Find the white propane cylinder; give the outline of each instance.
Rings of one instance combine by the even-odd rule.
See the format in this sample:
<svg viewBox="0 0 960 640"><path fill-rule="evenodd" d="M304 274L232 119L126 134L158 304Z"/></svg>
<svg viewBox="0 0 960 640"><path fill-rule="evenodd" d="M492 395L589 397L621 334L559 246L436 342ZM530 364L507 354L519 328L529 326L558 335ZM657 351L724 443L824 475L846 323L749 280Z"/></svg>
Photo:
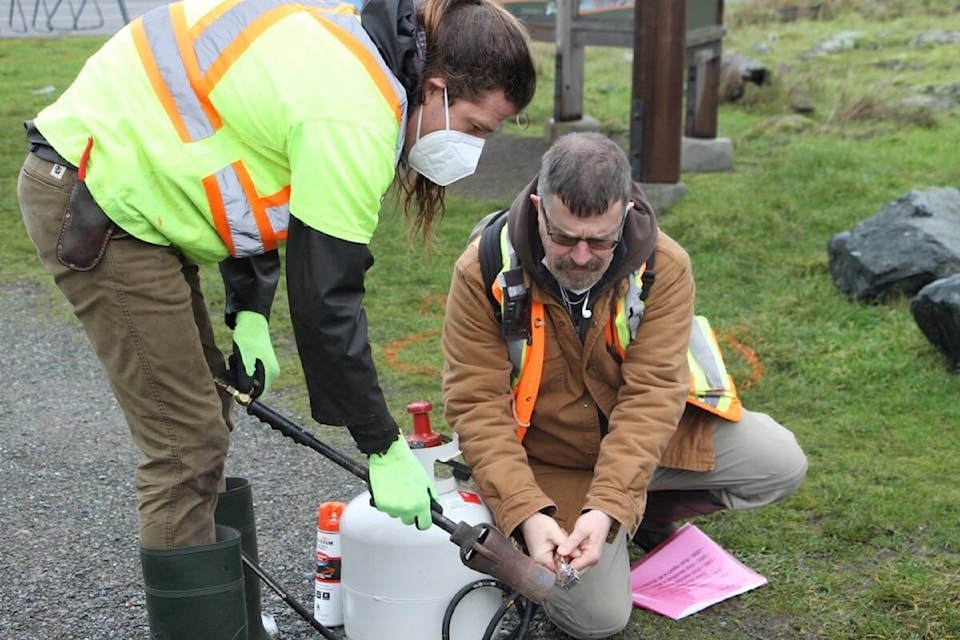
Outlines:
<svg viewBox="0 0 960 640"><path fill-rule="evenodd" d="M341 578L344 612L344 629L348 640L440 640L444 614L454 595L465 585L488 576L466 567L460 560L458 546L450 541L448 532L435 525L423 531L392 518L370 506L370 493L366 491L349 502L340 521L342 567ZM492 523L492 516L477 492L459 487L456 478L435 479L435 462L451 460L459 455L458 440L455 434L449 443L412 450L435 483L444 516L456 523L462 521L469 524ZM450 627L450 640L479 640L499 607L502 594L497 588L483 587L472 591L455 608Z"/></svg>

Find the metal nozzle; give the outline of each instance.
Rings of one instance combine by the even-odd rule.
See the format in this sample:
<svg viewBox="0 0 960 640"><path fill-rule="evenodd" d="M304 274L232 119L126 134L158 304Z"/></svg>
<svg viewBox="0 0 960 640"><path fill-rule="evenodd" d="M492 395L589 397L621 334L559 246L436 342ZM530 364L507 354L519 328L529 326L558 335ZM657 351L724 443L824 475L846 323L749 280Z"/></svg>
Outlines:
<svg viewBox="0 0 960 640"><path fill-rule="evenodd" d="M229 395L239 404L243 406L248 406L252 402L253 398L250 394L241 392L224 380L215 377L214 380L215 384Z"/></svg>
<svg viewBox="0 0 960 640"><path fill-rule="evenodd" d="M449 538L460 547L461 561L467 566L477 571L488 574L519 592L534 603L539 603L544 600L556 583L556 575L543 566L539 564L515 547L505 535L493 526L485 524L471 525L461 522Z"/></svg>

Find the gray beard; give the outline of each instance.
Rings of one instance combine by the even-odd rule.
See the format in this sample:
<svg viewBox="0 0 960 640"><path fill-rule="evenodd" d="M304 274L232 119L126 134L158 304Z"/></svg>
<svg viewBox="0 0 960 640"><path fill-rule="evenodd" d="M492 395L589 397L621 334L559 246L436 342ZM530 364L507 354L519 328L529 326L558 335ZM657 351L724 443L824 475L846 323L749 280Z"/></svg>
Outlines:
<svg viewBox="0 0 960 640"><path fill-rule="evenodd" d="M556 272L551 270L552 274L561 287L575 293L581 293L586 291L593 287L602 278L603 272L598 270L574 276L568 272L562 271Z"/></svg>
<svg viewBox="0 0 960 640"><path fill-rule="evenodd" d="M572 266L572 261L561 258L554 267L551 267L544 258L544 264L562 288L566 289L575 293L581 293L586 291L593 287L603 277L604 269L599 268L595 270L575 275L563 267L570 263Z"/></svg>

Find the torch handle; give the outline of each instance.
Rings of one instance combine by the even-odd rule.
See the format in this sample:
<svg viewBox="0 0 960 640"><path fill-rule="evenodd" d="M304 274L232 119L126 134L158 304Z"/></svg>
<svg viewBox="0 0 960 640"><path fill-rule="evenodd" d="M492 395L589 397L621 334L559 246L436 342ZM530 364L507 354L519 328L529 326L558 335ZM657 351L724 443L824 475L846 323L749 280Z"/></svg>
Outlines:
<svg viewBox="0 0 960 640"><path fill-rule="evenodd" d="M314 450L362 480L369 485L369 473L367 467L327 444L297 423L272 408L245 394L239 392L230 385L218 379L216 384L233 395L234 399L243 406L248 413L295 442ZM457 524L445 517L437 507L431 506L431 514L433 523L451 535L457 528Z"/></svg>

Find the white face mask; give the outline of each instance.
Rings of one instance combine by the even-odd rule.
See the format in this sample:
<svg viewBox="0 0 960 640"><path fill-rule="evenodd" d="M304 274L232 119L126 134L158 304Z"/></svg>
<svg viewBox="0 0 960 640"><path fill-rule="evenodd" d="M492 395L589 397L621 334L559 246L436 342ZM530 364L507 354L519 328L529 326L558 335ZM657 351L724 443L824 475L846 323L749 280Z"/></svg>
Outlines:
<svg viewBox="0 0 960 640"><path fill-rule="evenodd" d="M418 116L416 139L408 154L407 163L416 171L439 186L446 186L475 173L484 144L483 139L450 129L447 91L444 87L444 98L446 129L434 131L420 138L420 132L423 110L421 106Z"/></svg>

